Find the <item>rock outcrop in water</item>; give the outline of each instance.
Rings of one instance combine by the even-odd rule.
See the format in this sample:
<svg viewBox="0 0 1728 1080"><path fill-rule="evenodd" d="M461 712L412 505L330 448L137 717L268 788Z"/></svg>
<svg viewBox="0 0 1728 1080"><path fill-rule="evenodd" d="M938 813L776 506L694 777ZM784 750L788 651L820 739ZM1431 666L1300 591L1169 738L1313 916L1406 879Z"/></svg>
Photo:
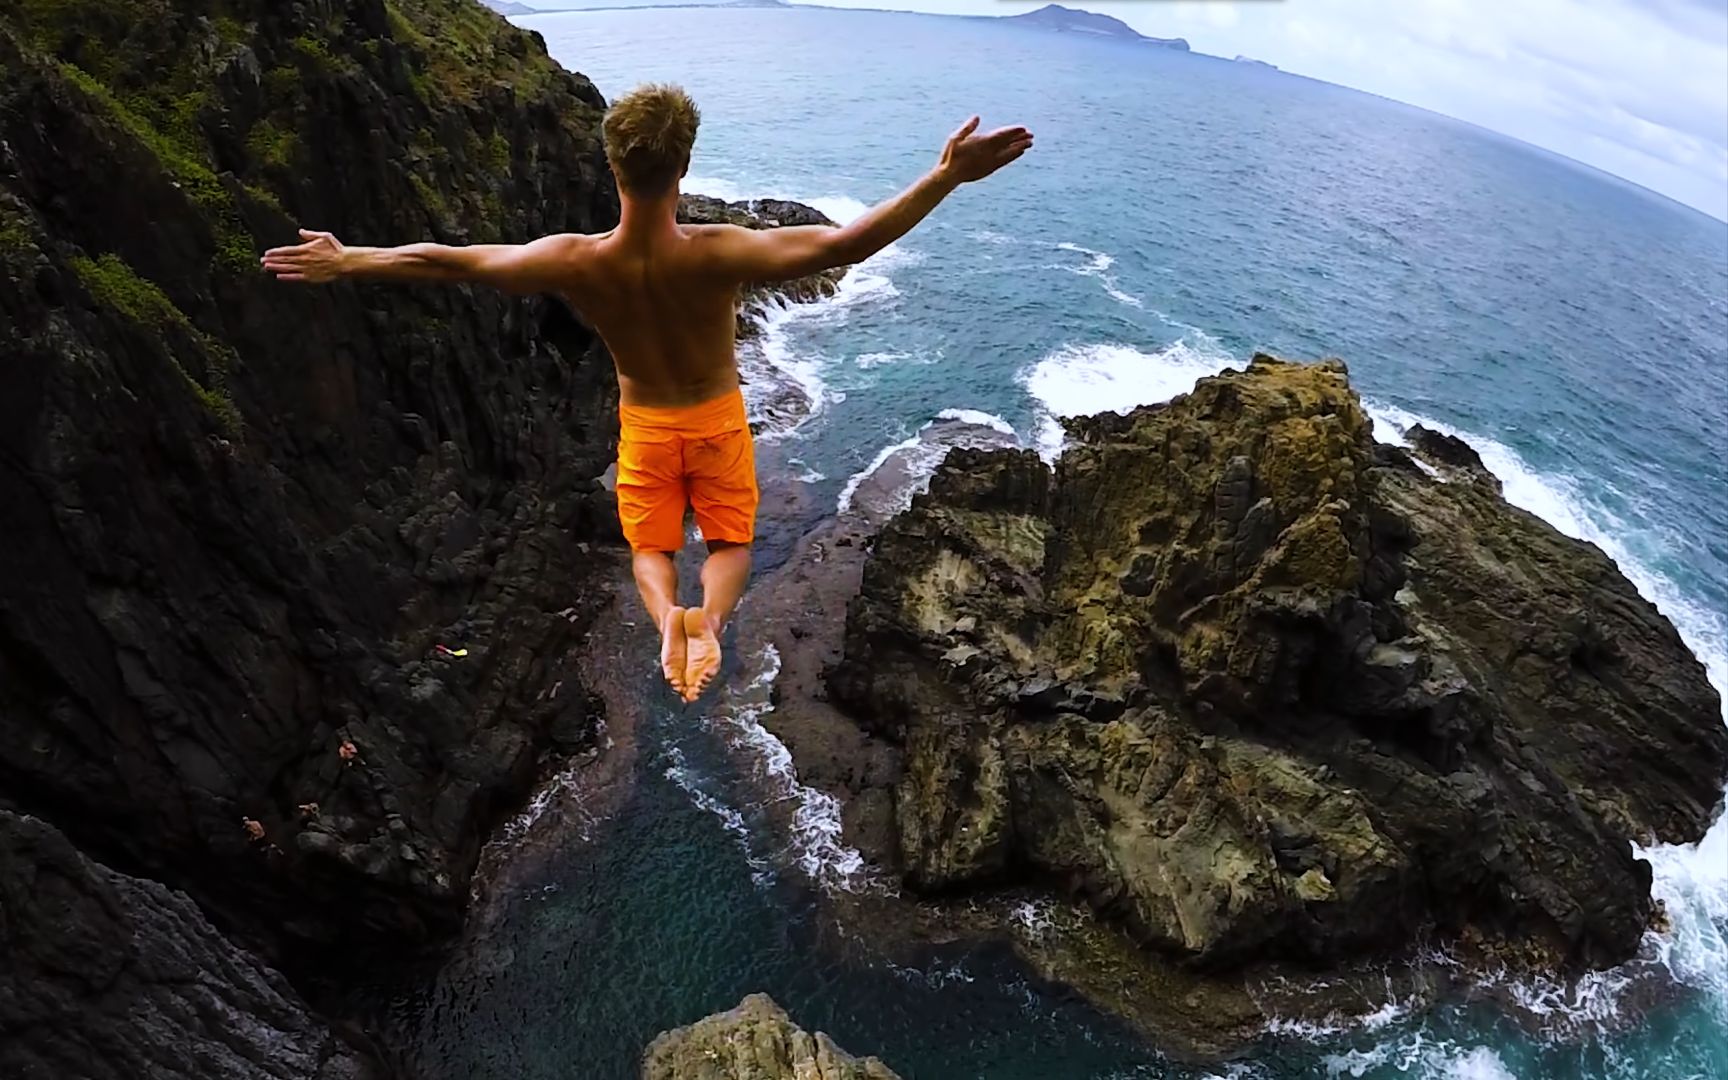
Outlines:
<svg viewBox="0 0 1728 1080"><path fill-rule="evenodd" d="M793 1024L787 1014L767 996L758 994L746 998L737 1008L658 1037L644 1053L642 1080L898 1080L898 1076L875 1058L856 1059L834 1045L824 1033L811 1034Z"/></svg>
<svg viewBox="0 0 1728 1080"><path fill-rule="evenodd" d="M1294 365L1259 356L1248 370L1202 380L1191 394L1162 405L1068 422L1071 443L1053 471L1029 451L955 451L911 509L880 530L847 619L843 660L829 673L830 694L866 728L900 748L901 772L892 796L896 851L882 853L916 891L933 896L1007 885L1044 885L1078 897L1155 953L1213 969L1280 959L1323 965L1403 951L1432 934L1542 963L1601 966L1630 957L1652 918L1649 865L1633 857L1630 840L1695 840L1708 825L1728 771L1728 742L1715 692L1675 631L1600 551L1507 504L1478 458L1441 437L1415 439L1442 483L1401 449L1378 445L1341 364Z"/></svg>
<svg viewBox="0 0 1728 1080"><path fill-rule="evenodd" d="M50 821L62 834L9 818L0 855L7 976L20 992L0 995L0 1031L62 1017L64 1032L30 1035L57 1078L119 1075L181 1034L184 1076L343 1075L349 1056L275 975L217 936L211 924L299 976L339 979L342 966L440 941L461 923L480 844L551 759L595 743L600 713L573 659L604 596L593 546L616 533L615 512L598 479L613 457L615 383L602 345L561 303L457 287L285 286L258 272L257 255L308 225L359 243L511 241L614 224L619 206L598 135L604 100L586 78L559 69L540 42L469 0L326 0L240 7L216 0L29 0L0 7L0 526L0 805ZM225 1065L218 1043L257 1069Z"/></svg>

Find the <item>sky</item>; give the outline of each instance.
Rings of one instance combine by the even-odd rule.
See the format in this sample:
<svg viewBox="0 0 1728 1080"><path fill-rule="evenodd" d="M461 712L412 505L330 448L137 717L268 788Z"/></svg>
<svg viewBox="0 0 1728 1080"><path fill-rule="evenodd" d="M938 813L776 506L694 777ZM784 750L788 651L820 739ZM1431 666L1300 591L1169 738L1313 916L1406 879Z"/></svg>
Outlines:
<svg viewBox="0 0 1728 1080"><path fill-rule="evenodd" d="M1067 5L1110 14L1151 36L1187 38L1197 51L1230 57L1247 54L1290 71L1396 99L1490 128L1615 174L1728 221L1728 0L1066 0ZM968 14L1013 14L1043 6L1039 0L811 0L822 4Z"/></svg>

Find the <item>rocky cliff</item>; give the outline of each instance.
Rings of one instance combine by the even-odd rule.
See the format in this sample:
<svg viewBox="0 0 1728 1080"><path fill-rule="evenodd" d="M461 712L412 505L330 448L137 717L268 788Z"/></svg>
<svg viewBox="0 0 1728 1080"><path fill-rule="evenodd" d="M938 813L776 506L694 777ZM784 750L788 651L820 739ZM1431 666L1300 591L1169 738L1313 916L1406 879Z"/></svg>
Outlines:
<svg viewBox="0 0 1728 1080"><path fill-rule="evenodd" d="M1653 917L1648 865L1632 856L1631 840L1696 840L1711 819L1728 772L1728 734L1701 664L1602 552L1509 505L1467 445L1417 431L1416 454L1377 444L1342 364L1293 365L1258 356L1249 370L1212 377L1169 404L1069 422L1070 445L1053 471L1030 452L955 450L911 509L881 529L848 612L843 658L829 673L830 692L867 730L900 748L889 860L915 890L930 896L1019 884L1075 895L1154 953L1209 970L1280 959L1324 965L1401 951L1434 936L1545 964L1605 966L1630 956Z"/></svg>
<svg viewBox="0 0 1728 1080"><path fill-rule="evenodd" d="M600 477L613 457L615 383L600 343L561 303L465 288L285 287L258 272L257 255L307 225L359 243L519 241L550 232L610 228L619 208L598 136L603 99L588 81L553 64L541 42L470 0L313 0L264 6L220 0L26 0L0 7L0 525L0 811L11 810L0 849L0 965L17 993L0 994L0 1033L62 1017L63 1032L32 1032L12 1060L62 1077L142 1074L182 1024L187 1076L349 1075L358 1060L317 1027L291 989L217 930L299 977L441 941L462 920L480 844L551 759L593 743L600 713L573 659L604 591L590 580L612 566L595 548L617 529Z"/></svg>
<svg viewBox="0 0 1728 1080"><path fill-rule="evenodd" d="M587 620L581 546L606 515L597 478L610 460L608 362L594 337L557 304L462 289L286 288L257 272L256 255L306 223L358 241L522 239L547 231L605 228L617 207L596 133L603 100L586 80L556 68L537 42L468 0L335 0L258 8L212 0L28 0L0 17L0 333L9 346L0 403L0 500L10 552L0 571L0 791L112 865L184 888L226 923L270 945L397 947L440 935L460 918L468 875L489 823L531 783L542 754L592 738L590 700L565 658Z"/></svg>

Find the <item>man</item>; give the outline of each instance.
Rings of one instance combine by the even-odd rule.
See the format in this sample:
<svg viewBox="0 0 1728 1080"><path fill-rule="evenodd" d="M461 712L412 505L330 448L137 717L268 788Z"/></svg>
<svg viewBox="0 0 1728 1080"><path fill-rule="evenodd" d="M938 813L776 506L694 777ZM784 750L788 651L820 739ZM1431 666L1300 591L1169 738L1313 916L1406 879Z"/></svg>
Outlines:
<svg viewBox="0 0 1728 1080"><path fill-rule="evenodd" d="M907 233L961 183L980 180L1020 157L1032 144L1032 133L1018 126L977 135L978 117L972 117L949 138L935 167L905 190L843 227L809 226L754 230L728 225L681 226L674 217L700 119L695 103L678 87L648 84L619 99L606 113L603 128L606 152L621 195L619 226L599 235L557 234L522 245L346 247L330 234L301 230L302 244L268 251L262 266L283 281L326 282L342 278L485 283L517 293L552 292L564 297L596 328L614 358L620 389L617 500L638 589L660 632L663 676L686 701L695 701L713 680L721 664L720 633L747 586L758 496L753 449L735 359L735 304L741 284L787 280L862 261ZM691 506L709 551L701 573L703 605L686 610L678 605L674 554L683 546L686 505Z"/></svg>

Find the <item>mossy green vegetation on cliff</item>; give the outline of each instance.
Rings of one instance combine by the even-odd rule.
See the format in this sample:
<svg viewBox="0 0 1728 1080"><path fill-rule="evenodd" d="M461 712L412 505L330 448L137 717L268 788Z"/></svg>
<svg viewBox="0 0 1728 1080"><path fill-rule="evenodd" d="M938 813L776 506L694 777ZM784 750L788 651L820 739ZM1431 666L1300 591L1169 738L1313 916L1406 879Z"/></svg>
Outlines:
<svg viewBox="0 0 1728 1080"><path fill-rule="evenodd" d="M20 212L7 205L4 201L0 201L0 259L19 257L34 249L34 243L27 221Z"/></svg>
<svg viewBox="0 0 1728 1080"><path fill-rule="evenodd" d="M60 61L60 72L112 120L146 145L214 224L218 244L216 256L221 266L236 273L250 269L256 254L253 240L242 223L233 198L203 159L195 143L196 118L207 102L204 92L194 92L162 102L135 96L128 105L90 73L72 62ZM156 115L155 120L145 118L148 112Z"/></svg>
<svg viewBox="0 0 1728 1080"><path fill-rule="evenodd" d="M156 286L142 278L118 256L106 254L95 260L82 256L71 257L69 264L96 301L157 332L173 329L181 332L178 336L198 342L206 362L204 383L193 377L177 359L173 359L174 368L197 397L231 436L239 434L242 422L239 412L227 391L229 371L234 359L233 350L193 327L182 311Z"/></svg>
<svg viewBox="0 0 1728 1080"><path fill-rule="evenodd" d="M510 72L506 79L517 93L530 96L563 71L544 51L523 48L524 35L501 16L473 0L385 0L393 36L417 49L435 92L451 100L472 100L487 86L498 80L501 66Z"/></svg>
<svg viewBox="0 0 1728 1080"><path fill-rule="evenodd" d="M154 285L142 279L122 260L111 254L93 260L79 255L68 261L95 299L139 322L159 328L169 324L185 326L185 315Z"/></svg>

